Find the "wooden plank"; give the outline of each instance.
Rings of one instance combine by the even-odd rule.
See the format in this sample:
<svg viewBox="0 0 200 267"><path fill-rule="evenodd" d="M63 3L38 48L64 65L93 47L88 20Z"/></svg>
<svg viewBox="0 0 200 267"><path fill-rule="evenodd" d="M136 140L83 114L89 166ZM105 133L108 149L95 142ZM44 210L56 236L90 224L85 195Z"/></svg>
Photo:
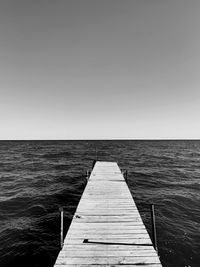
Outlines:
<svg viewBox="0 0 200 267"><path fill-rule="evenodd" d="M132 212L134 213L137 212L139 214L137 209L132 208L128 208L124 206L119 206L121 204L117 203L115 205L117 206L118 204L118 207L113 208L115 207L112 205L113 206L107 205L101 205L100 203L99 207L95 205L93 207L91 206L87 208L87 205L85 208L83 205L77 208L76 214L80 213L78 212L83 212L87 211L88 212L93 210L93 212L97 210L98 211L103 211L107 213L109 213L111 211L119 211L119 212L123 210L124 211L128 211L131 216Z"/></svg>
<svg viewBox="0 0 200 267"><path fill-rule="evenodd" d="M123 234L131 236L130 235L134 236L132 235L136 234L145 233L146 235L146 229L144 228L122 229L103 229L94 228L92 229L81 229L77 228L75 229L73 228L68 231L68 237L71 234L78 235L80 236L82 234L95 235L99 235L99 234L103 236L106 235L116 235Z"/></svg>
<svg viewBox="0 0 200 267"><path fill-rule="evenodd" d="M94 203L90 205L86 204L85 205L83 204L79 205L78 209L77 207L77 212L80 211L91 211L98 210L102 211L101 210L105 211L106 208L106 211L110 211L114 210L115 211L126 210L130 212L131 214L131 211L137 211L138 213L138 210L134 207L126 205L121 206L111 205L102 204L102 205L99 204L98 206L97 204L95 205Z"/></svg>
<svg viewBox="0 0 200 267"><path fill-rule="evenodd" d="M133 257L126 257L120 256L122 257L103 257L105 258L97 257L93 257L83 258L77 257L73 258L65 257L66 258L59 257L57 261L57 263L69 265L67 264L80 264L84 265L85 264L89 265L98 264L138 264L136 265L145 264L151 264L160 263L158 258L157 256L153 257L148 256L138 257L137 256Z"/></svg>
<svg viewBox="0 0 200 267"><path fill-rule="evenodd" d="M83 222L77 223L72 225L68 231L70 231L72 229L106 229L112 228L113 229L125 229L123 228L130 229L144 227L143 224L142 226L140 221L138 222L104 222L100 222L97 224L96 222L88 223L87 224Z"/></svg>
<svg viewBox="0 0 200 267"><path fill-rule="evenodd" d="M82 243L80 244L65 244L65 245L62 250L62 251L66 250L67 251L86 251L84 252L91 251L122 251L139 251L137 250L144 251L152 251L152 249L155 253L155 251L152 245L146 246L138 245L132 246L134 245L121 244L116 245L112 244L113 245L103 244L99 245L99 244L86 243Z"/></svg>
<svg viewBox="0 0 200 267"><path fill-rule="evenodd" d="M83 224L79 224L79 228L77 225L70 228L68 232L68 233L73 232L95 232L97 233L102 232L111 233L115 233L119 231L127 233L134 233L138 231L146 231L146 228L144 226L138 225L132 225L124 227L119 225L115 226L114 226L111 228L105 226L105 227L100 226L99 228L98 225L94 224L96 225L91 227L87 227L87 225Z"/></svg>
<svg viewBox="0 0 200 267"><path fill-rule="evenodd" d="M95 210L94 209L93 214L91 210L78 211L77 214L80 216L123 216L130 217L130 213L131 215L132 216L137 216L139 212L135 211L130 212L130 210L126 211L128 210L114 210L110 209L112 210Z"/></svg>
<svg viewBox="0 0 200 267"><path fill-rule="evenodd" d="M99 233L96 234L92 233L85 232L80 235L79 233L75 233L74 236L71 232L70 234L69 232L68 239L75 239L80 240L81 243L84 243L84 240L88 240L88 242L95 243L102 242L100 241L104 242L102 243L109 242L108 240L119 243L122 241L120 240L126 240L127 243L127 245L130 240L144 240L144 239L148 240L148 243L151 244L149 238L148 234L140 231L140 232L132 234L126 233L121 234L117 233L116 235L112 233L105 234Z"/></svg>
<svg viewBox="0 0 200 267"><path fill-rule="evenodd" d="M73 264L55 264L54 267L67 267L65 266L70 267L91 267L91 265ZM139 264L140 267L162 267L161 264ZM107 264L95 265L97 264L92 264L92 267L109 267L111 266ZM121 267L122 265L120 264L116 264L112 267ZM131 267L138 267L138 264L131 264ZM130 263L129 265L124 264L123 263L123 267L130 267Z"/></svg>
<svg viewBox="0 0 200 267"><path fill-rule="evenodd" d="M150 246L152 245L151 241L148 237L144 238L145 237L139 238L126 238L128 237L122 238L102 237L101 239L93 237L88 239L84 238L74 238L68 237L70 238L65 239L64 244L82 244L84 245L86 239L91 244L95 244L101 246L102 244L111 245L129 245L133 246L133 250L135 245L136 246L140 246L138 245L145 246Z"/></svg>
<svg viewBox="0 0 200 267"><path fill-rule="evenodd" d="M84 267L89 266L95 267L106 266L136 266L161 267L159 259L153 247L148 233L143 223L134 201L122 175L117 164L113 162L96 162L95 165L74 216L66 237L64 241L64 245L58 256L54 267L76 267L80 266Z"/></svg>
<svg viewBox="0 0 200 267"><path fill-rule="evenodd" d="M105 251L93 250L86 250L82 251L72 250L65 251L67 250L62 250L59 255L59 257L63 257L61 258L68 257L72 258L75 257L87 258L90 257L101 257L99 258L106 257L129 257L143 257L147 256L151 257L155 257L157 256L156 252L152 249L153 250L130 250L126 251L120 250L122 251L117 251L111 250L113 251L109 251L103 250Z"/></svg>
<svg viewBox="0 0 200 267"><path fill-rule="evenodd" d="M86 217L82 216L77 220L73 219L75 224L80 222L83 223L94 223L111 222L121 222L119 223L126 222L141 222L141 218L136 217L132 216L84 216Z"/></svg>

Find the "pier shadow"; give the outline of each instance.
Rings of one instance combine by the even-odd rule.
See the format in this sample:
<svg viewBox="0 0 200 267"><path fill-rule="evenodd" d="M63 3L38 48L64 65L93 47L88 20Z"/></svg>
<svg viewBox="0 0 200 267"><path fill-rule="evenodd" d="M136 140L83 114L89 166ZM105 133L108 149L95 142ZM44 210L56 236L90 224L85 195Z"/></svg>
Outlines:
<svg viewBox="0 0 200 267"><path fill-rule="evenodd" d="M110 242L103 242L95 241L91 241L87 239L85 239L84 238L83 243L97 244L101 244L105 245L103 244L110 245L120 245L135 246L154 246L151 244L144 244L130 243L126 243Z"/></svg>

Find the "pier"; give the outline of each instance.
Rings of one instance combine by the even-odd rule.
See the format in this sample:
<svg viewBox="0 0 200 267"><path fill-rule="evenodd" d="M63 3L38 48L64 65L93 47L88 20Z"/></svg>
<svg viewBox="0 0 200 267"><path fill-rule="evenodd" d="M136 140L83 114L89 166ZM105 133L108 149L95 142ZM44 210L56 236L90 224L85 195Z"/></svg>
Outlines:
<svg viewBox="0 0 200 267"><path fill-rule="evenodd" d="M97 161L95 164L90 176L64 241L63 247L58 256L54 267L83 267L90 266L94 267L109 266L113 267L122 266L126 267L134 266L157 267L162 267L158 255L154 248L148 233L145 227L123 176L116 162L103 162Z"/></svg>

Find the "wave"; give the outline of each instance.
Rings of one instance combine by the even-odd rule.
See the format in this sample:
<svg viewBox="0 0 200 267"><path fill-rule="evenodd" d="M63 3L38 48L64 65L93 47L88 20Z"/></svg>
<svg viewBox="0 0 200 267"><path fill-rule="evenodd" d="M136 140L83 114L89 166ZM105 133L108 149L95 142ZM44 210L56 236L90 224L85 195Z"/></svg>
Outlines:
<svg viewBox="0 0 200 267"><path fill-rule="evenodd" d="M96 156L94 147L97 147L99 160L111 160L118 161L119 167L128 169L128 185L139 209L149 232L151 233L151 221L149 203L155 203L156 222L158 237L159 252L164 266L174 267L176 261L176 267L189 266L199 266L200 258L199 232L200 210L199 198L200 184L199 176L200 172L199 161L200 142L182 141L130 141L65 141L1 142L0 167L0 190L1 194L0 203L0 267L28 266L32 267L53 266L59 250L60 226L60 218L59 207L64 207L64 224L66 233L71 221L86 183L85 175L87 170L92 168L93 160Z"/></svg>
<svg viewBox="0 0 200 267"><path fill-rule="evenodd" d="M49 159L54 159L65 158L72 157L72 153L67 151L64 152L48 153L47 153L41 156L44 158Z"/></svg>

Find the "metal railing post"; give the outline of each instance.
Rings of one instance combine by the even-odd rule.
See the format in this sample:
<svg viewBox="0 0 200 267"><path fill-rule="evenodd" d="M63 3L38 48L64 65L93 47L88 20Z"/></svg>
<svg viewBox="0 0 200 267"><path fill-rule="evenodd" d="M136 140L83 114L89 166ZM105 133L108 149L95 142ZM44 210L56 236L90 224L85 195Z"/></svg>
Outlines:
<svg viewBox="0 0 200 267"><path fill-rule="evenodd" d="M88 181L90 176L91 172L92 171L88 170L86 172L86 180Z"/></svg>
<svg viewBox="0 0 200 267"><path fill-rule="evenodd" d="M126 169L122 169L121 172L122 170L122 174L127 184L128 173Z"/></svg>
<svg viewBox="0 0 200 267"><path fill-rule="evenodd" d="M98 160L98 154L97 147L95 147L95 151L96 161Z"/></svg>
<svg viewBox="0 0 200 267"><path fill-rule="evenodd" d="M128 172L125 168L125 180L127 183L128 179Z"/></svg>
<svg viewBox="0 0 200 267"><path fill-rule="evenodd" d="M154 204L150 204L151 210L151 216L152 228L152 232L153 244L155 249L158 255L157 241L156 228L155 215Z"/></svg>
<svg viewBox="0 0 200 267"><path fill-rule="evenodd" d="M60 210L61 218L61 225L60 240L60 244L62 250L63 247L63 219L64 215L63 217L64 211L63 213L63 208L62 207L58 210Z"/></svg>

